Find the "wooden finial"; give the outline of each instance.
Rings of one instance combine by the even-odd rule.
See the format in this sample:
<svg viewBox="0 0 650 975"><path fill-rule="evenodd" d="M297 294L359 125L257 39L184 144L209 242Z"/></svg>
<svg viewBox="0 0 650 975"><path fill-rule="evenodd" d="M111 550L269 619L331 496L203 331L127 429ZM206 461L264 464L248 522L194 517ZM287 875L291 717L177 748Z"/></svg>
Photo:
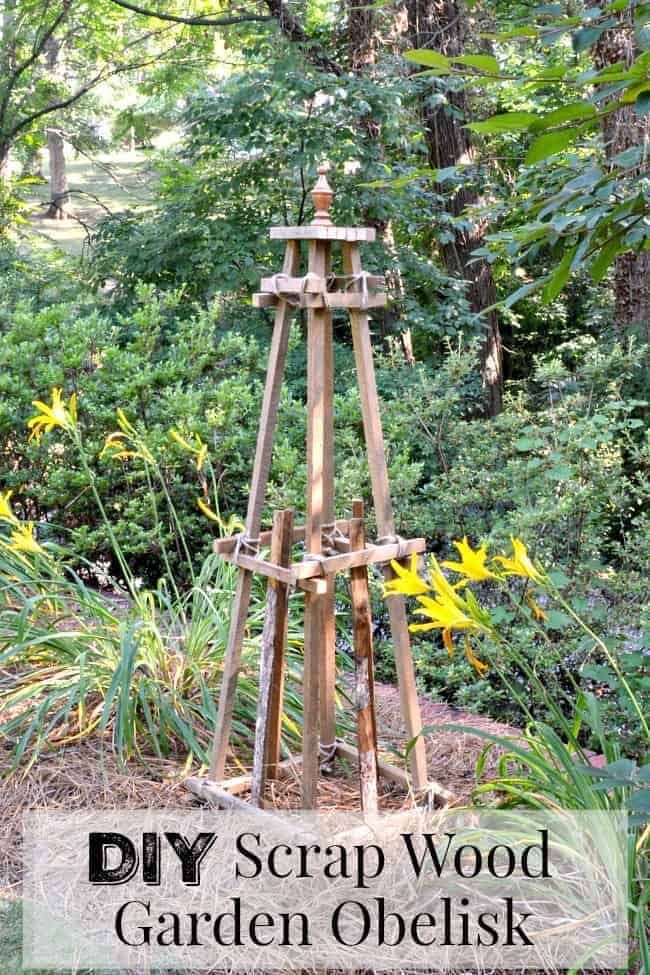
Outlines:
<svg viewBox="0 0 650 975"><path fill-rule="evenodd" d="M328 163L325 162L318 167L318 179L311 193L315 209L315 214L311 225L333 225L329 214L329 209L331 205L334 194L327 180L327 174L330 168Z"/></svg>

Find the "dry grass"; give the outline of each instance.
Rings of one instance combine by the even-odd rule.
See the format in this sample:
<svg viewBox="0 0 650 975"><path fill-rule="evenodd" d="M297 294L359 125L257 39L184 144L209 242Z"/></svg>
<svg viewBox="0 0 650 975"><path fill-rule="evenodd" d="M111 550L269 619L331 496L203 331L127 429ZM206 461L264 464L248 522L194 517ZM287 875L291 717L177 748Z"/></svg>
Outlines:
<svg viewBox="0 0 650 975"><path fill-rule="evenodd" d="M176 760L161 761L151 757L145 765L132 762L122 767L109 749L96 739L81 742L42 756L30 771L3 782L0 792L0 885L9 896L19 894L21 878L20 822L23 812L46 809L64 811L79 809L191 808L200 802L183 788L182 780L188 773L181 756ZM484 743L470 735L441 729L425 737L430 778L454 792L460 804L469 800L474 780L474 764ZM359 801L356 769L347 762L338 762L335 774L321 777L319 785L319 806L324 809L359 810ZM396 688L379 684L376 689L379 734L382 751L402 751L406 740L399 710L399 694ZM438 726L450 722L502 733L512 733L513 729L486 718L459 712L423 697L421 703L424 725ZM272 784L271 796L280 809L300 809L300 782L297 775ZM405 791L388 783L381 783L381 809L394 811L408 807L412 800ZM241 763L231 769L232 775L241 773ZM393 764L400 759L392 755Z"/></svg>
<svg viewBox="0 0 650 975"><path fill-rule="evenodd" d="M0 946L9 975L20 973L20 913L17 901L21 892L22 860L20 839L22 814L30 810L123 809L195 807L200 801L183 787L182 781L189 772L180 755L177 760L161 761L153 758L145 765L132 762L125 767L96 739L86 740L41 757L27 774L15 776L2 784L0 792L0 929ZM483 743L472 735L441 729L426 736L426 749L430 778L454 792L460 805L469 799L474 780L474 765ZM359 800L356 768L348 762L338 762L334 775L322 775L319 782L319 809L359 810ZM380 684L375 688L381 751L403 751L406 738L400 715L398 689ZM515 730L488 719L457 711L422 697L421 702L423 724L435 727L450 722L507 734ZM270 796L281 809L300 809L300 778L296 775L272 784ZM382 781L380 785L380 806L385 811L397 811L411 806L411 797L400 787ZM226 774L240 774L243 766L237 761ZM397 764L400 760L393 754L389 760ZM488 764L488 771L494 767L492 758Z"/></svg>

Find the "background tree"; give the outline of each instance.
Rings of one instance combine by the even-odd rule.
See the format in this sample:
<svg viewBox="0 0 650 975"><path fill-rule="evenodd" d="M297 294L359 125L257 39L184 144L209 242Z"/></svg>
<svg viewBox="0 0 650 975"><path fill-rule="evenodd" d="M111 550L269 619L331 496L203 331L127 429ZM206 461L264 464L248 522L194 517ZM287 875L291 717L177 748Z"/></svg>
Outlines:
<svg viewBox="0 0 650 975"><path fill-rule="evenodd" d="M465 85L444 84L444 75L439 75L442 94L438 97L433 96L428 85L421 87L420 102L425 130L429 164L432 169L448 172L452 167L467 167L467 174L448 201L452 234L440 244L440 254L448 271L468 281L468 296L472 309L483 317L484 339L481 346L481 366L488 414L494 416L501 410L503 373L502 346L497 312L494 308L497 295L491 267L483 258L475 258L474 252L484 244L488 221L476 213L471 218L466 210L480 203L480 195L476 183L477 154L466 124L473 120L472 103ZM463 0L407 0L408 42L417 50L436 52L448 58L461 59L473 44L467 9Z"/></svg>
<svg viewBox="0 0 650 975"><path fill-rule="evenodd" d="M641 327L646 339L650 341L650 251L642 250L638 252L628 251L615 257L615 275L616 323L621 334L634 325ZM650 147L650 115L646 90L638 111L634 104L623 104L603 117L603 136L606 156L610 169L616 170L615 159L627 150L639 153L638 165L631 170L630 178L647 179ZM617 65L629 72L641 51L637 39L642 39L648 47L647 29L642 22L635 24L634 8L630 6L615 12L616 23L602 30L594 47L594 62L600 70L613 69ZM617 99L615 93L610 98Z"/></svg>
<svg viewBox="0 0 650 975"><path fill-rule="evenodd" d="M2 0L0 7L5 41L0 57L0 170L5 171L11 147L39 126L46 126L53 159L57 193L64 192L64 159L60 120L64 112L110 78L129 76L173 61L176 82L213 61L213 36L188 35L175 22L162 29L158 20L153 24L144 16L129 12L112 0L51 3L47 0ZM60 61L65 50L65 67Z"/></svg>
<svg viewBox="0 0 650 975"><path fill-rule="evenodd" d="M69 215L70 198L66 171L65 144L62 132L54 122L46 127L46 134L49 163L49 190L50 202L45 217L52 219L66 219ZM63 45L63 39L50 37L45 47L45 57L46 67L51 80L52 87L56 87L61 68L60 62Z"/></svg>

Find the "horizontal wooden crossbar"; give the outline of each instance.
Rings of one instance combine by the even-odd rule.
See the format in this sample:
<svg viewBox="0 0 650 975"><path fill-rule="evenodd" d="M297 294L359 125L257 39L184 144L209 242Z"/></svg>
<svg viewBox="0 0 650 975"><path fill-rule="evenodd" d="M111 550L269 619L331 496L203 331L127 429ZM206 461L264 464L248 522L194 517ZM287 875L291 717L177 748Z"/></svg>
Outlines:
<svg viewBox="0 0 650 975"><path fill-rule="evenodd" d="M286 275L276 275L269 277L262 277L260 285L260 292L287 294L321 294L329 291L334 295L338 289L344 290L355 280L353 276L338 276L324 277L316 275L312 275L305 277L293 277ZM385 287L385 277L367 274L366 279L368 288L378 289Z"/></svg>
<svg viewBox="0 0 650 975"><path fill-rule="evenodd" d="M250 790L252 783L252 771L240 775L217 781L203 778L196 780L202 784L209 783L210 785L233 794L239 794ZM277 763L277 778L282 779L291 778L300 764L301 759L300 755Z"/></svg>
<svg viewBox="0 0 650 975"><path fill-rule="evenodd" d="M293 569L288 569L271 562L264 560L259 557L243 553L237 553L233 552L222 552L217 554L225 561L252 572L274 579L287 585L295 585L297 578Z"/></svg>
<svg viewBox="0 0 650 975"><path fill-rule="evenodd" d="M215 540L213 548L214 552L219 554L232 552L235 548L237 543L237 536L227 536L229 537ZM293 543L303 541L305 537L305 525L296 525L293 530ZM272 537L272 530L260 532L259 539L260 546L263 547L270 545ZM345 534L349 531L349 519L340 519L335 521L335 526L338 532Z"/></svg>
<svg viewBox="0 0 650 975"><path fill-rule="evenodd" d="M209 779L195 776L185 779L183 783L186 789L205 801L221 809L232 809L256 820L263 827L269 827L272 822L274 831L282 834L288 843L307 842L313 842L318 838L310 833L296 832L296 822L281 811L275 809L270 802L264 801L262 809L246 801L223 786L228 783L216 782Z"/></svg>
<svg viewBox="0 0 650 975"><path fill-rule="evenodd" d="M237 552L235 546L229 551L215 550L224 560L248 570L277 580L288 585L295 585L302 581L325 576L354 567L386 562L412 554L424 552L426 547L425 539L419 538L378 545L368 545L363 549L315 559L306 559L286 568L253 555Z"/></svg>
<svg viewBox="0 0 650 975"><path fill-rule="evenodd" d="M281 240L335 240L353 243L366 241L371 243L376 237L376 232L374 228L364 228L356 227L350 228L333 226L313 225L314 224L295 227L279 226L270 228L270 238Z"/></svg>
<svg viewBox="0 0 650 975"><path fill-rule="evenodd" d="M327 291L327 282L325 278L314 275L306 280L303 277L277 276L263 277L260 283L260 291L276 295L276 291L282 294L300 294L304 293L315 294L319 294Z"/></svg>
<svg viewBox="0 0 650 975"><path fill-rule="evenodd" d="M365 297L359 292L328 292L326 296L322 294L304 292L300 294L292 294L292 301L296 307L317 309L322 308L336 309L341 308L359 310L387 306L388 299L385 292L378 292ZM252 295L252 303L254 307L259 308L275 306L284 299L273 293L259 292Z"/></svg>
<svg viewBox="0 0 650 975"><path fill-rule="evenodd" d="M307 560L294 564L292 569L296 574L296 579L306 579L338 572L353 567L385 562L408 555L425 551L426 545L425 539L419 538L399 542L379 545L368 545L363 549L324 558L320 560Z"/></svg>

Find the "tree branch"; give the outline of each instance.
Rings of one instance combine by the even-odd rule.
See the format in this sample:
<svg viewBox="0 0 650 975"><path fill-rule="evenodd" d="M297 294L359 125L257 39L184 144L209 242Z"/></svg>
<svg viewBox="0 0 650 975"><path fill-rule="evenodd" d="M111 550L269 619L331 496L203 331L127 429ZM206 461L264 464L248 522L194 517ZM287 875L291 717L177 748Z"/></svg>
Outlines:
<svg viewBox="0 0 650 975"><path fill-rule="evenodd" d="M281 31L289 41L305 45L305 56L309 62L321 70L326 71L340 77L344 72L342 65L330 58L318 43L306 33L300 22L290 12L284 0L265 0L266 6L277 20Z"/></svg>
<svg viewBox="0 0 650 975"><path fill-rule="evenodd" d="M141 69L164 59L177 45L176 45L157 56L144 61L134 62L121 66L109 71L102 70L89 81L67 97L55 102L50 103L42 108L30 113L16 123L3 137L4 142L11 143L17 134L45 115L67 108L88 92L105 80L123 73Z"/></svg>
<svg viewBox="0 0 650 975"><path fill-rule="evenodd" d="M232 26L238 24L256 21L267 22L273 19L272 15L254 14L213 18L204 16L186 17L147 9L126 0L109 0L114 4L138 14L162 20L194 26Z"/></svg>
<svg viewBox="0 0 650 975"><path fill-rule="evenodd" d="M281 31L291 42L305 44L305 57L318 68L338 76L343 75L343 67L327 55L316 41L306 33L300 22L289 11L285 0L264 0L271 15L253 14L236 15L215 18L203 16L187 17L155 11L140 6L128 0L109 0L121 7L142 15L192 26L207 26L224 27L249 22L267 22L271 20L277 20Z"/></svg>
<svg viewBox="0 0 650 975"><path fill-rule="evenodd" d="M38 58L42 53L50 38L69 13L69 4L65 2L62 10L41 36L40 39L36 39L30 55L12 70L7 81L0 108L0 130L2 129L7 107L16 82L20 77Z"/></svg>

